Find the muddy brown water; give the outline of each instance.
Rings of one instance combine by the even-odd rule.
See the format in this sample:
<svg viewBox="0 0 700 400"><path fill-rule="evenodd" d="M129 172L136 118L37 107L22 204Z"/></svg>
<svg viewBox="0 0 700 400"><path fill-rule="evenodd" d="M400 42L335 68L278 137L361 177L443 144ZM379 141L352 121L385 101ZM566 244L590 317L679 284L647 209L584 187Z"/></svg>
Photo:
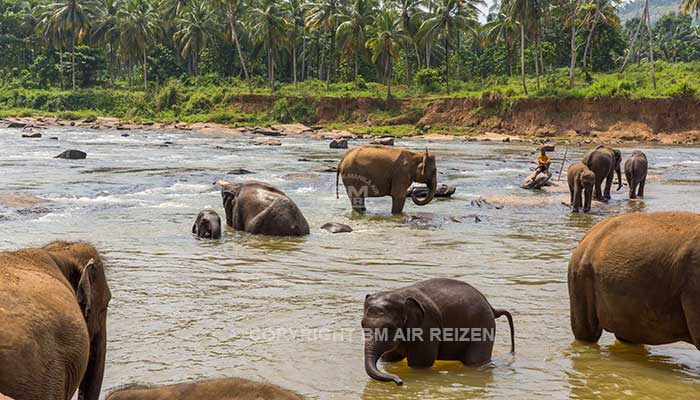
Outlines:
<svg viewBox="0 0 700 400"><path fill-rule="evenodd" d="M133 131L125 138L118 132L55 128L43 135L60 137L58 141L21 139L17 130L0 130L3 151L0 193L30 195L50 200L27 210L0 207L0 248L5 250L42 245L54 239L89 240L100 248L109 262L108 277L113 294L109 315L109 340L104 391L130 383L161 384L199 378L237 376L272 382L317 399L409 399L652 398L697 399L700 395L700 353L690 345L630 346L616 342L607 332L596 346L575 343L570 330L566 272L569 255L587 229L605 217L622 213L667 210L700 211L697 193L700 180L700 150L683 148L646 148L651 167L646 200L629 201L618 191L609 205L594 203L592 215L573 215L559 202L568 196L563 186L544 192L525 192L517 186L529 172L535 155L533 145L489 143L397 141L397 145L436 152L441 182L458 185L453 200L437 200L424 208L407 203L404 217L390 217L390 199L368 200L369 215L352 216L346 197L335 199L335 173L316 173L318 167L335 164L344 151L328 149L328 142L283 137L281 147L253 147L250 137L227 138L193 133ZM371 381L363 371L360 322L365 294L402 286L433 277L448 277L465 280L483 292L494 306L511 310L515 319L517 353L510 356L508 323L499 319L492 364L476 368L440 361L430 370L411 370L403 363L384 366L407 382L403 387ZM287 192L303 210L313 230L310 236L298 239L258 237L226 230L222 241L195 240L189 232L198 211L211 206L223 216L220 194L210 185L216 178L265 180ZM318 228L331 220L353 226L353 233L332 235ZM87 151L87 160L70 161L51 158L69 147ZM226 172L242 167L256 173L236 177ZM578 159L584 149L571 147L568 159ZM557 151L553 169L558 169L563 151Z"/></svg>

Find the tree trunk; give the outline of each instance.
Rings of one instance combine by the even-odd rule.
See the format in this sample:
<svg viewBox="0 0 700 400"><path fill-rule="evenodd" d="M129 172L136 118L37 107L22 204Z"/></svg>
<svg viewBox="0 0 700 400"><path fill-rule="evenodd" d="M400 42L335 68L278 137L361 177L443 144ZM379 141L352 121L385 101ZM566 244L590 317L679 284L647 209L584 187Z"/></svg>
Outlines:
<svg viewBox="0 0 700 400"><path fill-rule="evenodd" d="M416 54L417 66L418 70L422 69L421 68L421 62L420 53L417 45L414 41L414 46Z"/></svg>
<svg viewBox="0 0 700 400"><path fill-rule="evenodd" d="M539 57L539 32L535 31L535 61L536 83L536 87L539 92L540 89L540 80Z"/></svg>
<svg viewBox="0 0 700 400"><path fill-rule="evenodd" d="M358 75L359 68L359 64L358 60L357 55L355 55L354 60L354 80L356 85L357 85L358 79L359 73Z"/></svg>
<svg viewBox="0 0 700 400"><path fill-rule="evenodd" d="M301 81L305 81L306 71L306 36L302 34L302 49L301 70Z"/></svg>
<svg viewBox="0 0 700 400"><path fill-rule="evenodd" d="M147 72L147 49L144 43L143 56L143 65L144 85L144 91L147 91L148 87Z"/></svg>
<svg viewBox="0 0 700 400"><path fill-rule="evenodd" d="M73 34L72 43L71 66L72 74L72 90L75 91L76 89L76 84L75 63L75 51L76 47L75 38Z"/></svg>
<svg viewBox="0 0 700 400"><path fill-rule="evenodd" d="M576 31L575 18L573 18L571 29L571 37L570 42L571 56L569 76L569 88L573 90L574 84L574 80L576 60L576 49L575 45Z"/></svg>
<svg viewBox="0 0 700 400"><path fill-rule="evenodd" d="M651 65L651 74L652 82L654 90L656 90L655 66L654 62L653 47L653 33L651 28L650 15L649 9L648 0L645 1L646 25L649 37L649 58Z"/></svg>
<svg viewBox="0 0 700 400"><path fill-rule="evenodd" d="M521 21L520 25L521 57L521 80L525 95L527 96L528 94L525 77L525 38L524 25Z"/></svg>
<svg viewBox="0 0 700 400"><path fill-rule="evenodd" d="M635 49L635 46L638 35L641 27L644 22L644 15L645 11L643 11L643 14L633 36L628 52L622 65L620 69L620 73L624 72L625 69Z"/></svg>
<svg viewBox="0 0 700 400"><path fill-rule="evenodd" d="M588 69L587 56L589 51L592 38L597 24L595 20L594 19L591 29L587 38L586 43L584 50L583 57L583 69L587 71L588 71Z"/></svg>
<svg viewBox="0 0 700 400"><path fill-rule="evenodd" d="M238 38L233 21L231 20L229 21L232 34L232 41L233 41L238 54L240 64L242 69L244 73L245 79L248 80L249 76L243 57L241 50L240 45Z"/></svg>
<svg viewBox="0 0 700 400"><path fill-rule="evenodd" d="M449 43L447 33L446 31L445 34L444 44L445 50L445 72L446 70L445 76L446 90L448 94L450 93L449 82Z"/></svg>

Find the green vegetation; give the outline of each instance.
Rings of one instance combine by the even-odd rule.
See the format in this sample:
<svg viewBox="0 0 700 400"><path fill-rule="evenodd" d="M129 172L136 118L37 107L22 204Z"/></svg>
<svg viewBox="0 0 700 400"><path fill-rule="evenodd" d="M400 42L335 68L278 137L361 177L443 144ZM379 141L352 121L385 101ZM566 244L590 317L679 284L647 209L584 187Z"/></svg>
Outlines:
<svg viewBox="0 0 700 400"><path fill-rule="evenodd" d="M103 115L133 120L208 121L233 125L293 121L313 123L321 97L415 99L415 105L440 97L507 98L506 105L519 98L697 98L700 82L700 28L692 24L692 17L675 13L663 15L651 27L648 16L656 3L640 0L644 11L622 24L618 0L502 0L492 6L484 22L479 20L482 0L203 0L58 0L0 0L0 115L27 114L55 115L67 119L81 119ZM268 96L260 110L241 107L240 95ZM697 11L697 0L682 1L687 12Z"/></svg>

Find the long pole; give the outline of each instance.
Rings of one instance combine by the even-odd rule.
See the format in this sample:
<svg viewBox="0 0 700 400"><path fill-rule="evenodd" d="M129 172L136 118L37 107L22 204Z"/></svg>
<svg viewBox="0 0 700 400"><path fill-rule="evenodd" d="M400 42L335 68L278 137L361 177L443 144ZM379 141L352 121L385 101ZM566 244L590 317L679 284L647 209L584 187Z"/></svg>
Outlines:
<svg viewBox="0 0 700 400"><path fill-rule="evenodd" d="M560 169L558 179L558 181L561 181L561 177L568 153L568 148L565 149L565 153Z"/></svg>

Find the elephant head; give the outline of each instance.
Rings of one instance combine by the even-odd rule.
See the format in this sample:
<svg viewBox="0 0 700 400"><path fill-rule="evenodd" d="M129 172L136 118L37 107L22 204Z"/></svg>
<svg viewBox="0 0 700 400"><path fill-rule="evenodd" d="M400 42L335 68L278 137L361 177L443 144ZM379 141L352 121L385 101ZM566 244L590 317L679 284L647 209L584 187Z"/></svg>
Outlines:
<svg viewBox="0 0 700 400"><path fill-rule="evenodd" d="M613 152L613 166L617 175L618 179L618 186L617 190L620 190L623 186L621 179L621 166L622 156L621 151L614 149Z"/></svg>
<svg viewBox="0 0 700 400"><path fill-rule="evenodd" d="M415 205L424 206L431 202L437 189L437 169L435 156L429 153L427 149L424 154L415 154L414 161L413 181L421 183L425 183L428 187L429 191L425 198L421 199L415 194L411 194L411 198Z"/></svg>
<svg viewBox="0 0 700 400"><path fill-rule="evenodd" d="M111 293L106 279L104 265L94 246L81 242L75 243L55 242L44 247L59 267L75 292L77 301L84 317L89 337L89 353L88 364L79 387L79 400L98 400L100 394L104 372L107 337L106 322L108 305L111 298Z"/></svg>
<svg viewBox="0 0 700 400"><path fill-rule="evenodd" d="M579 175L579 180L578 184L581 188L583 190L584 200L583 208L586 213L590 211L595 182L596 180L595 174L591 170L587 169Z"/></svg>
<svg viewBox="0 0 700 400"><path fill-rule="evenodd" d="M425 310L418 300L412 297L407 297L391 293L367 295L364 306L364 315L362 321L362 326L365 333L365 340L364 359L366 373L372 378L384 382L394 382L401 386L403 382L398 376L384 372L377 367L377 363L383 354L389 351L394 350L401 344L401 334L396 334L400 329L404 335L409 330L422 326L425 318Z"/></svg>

